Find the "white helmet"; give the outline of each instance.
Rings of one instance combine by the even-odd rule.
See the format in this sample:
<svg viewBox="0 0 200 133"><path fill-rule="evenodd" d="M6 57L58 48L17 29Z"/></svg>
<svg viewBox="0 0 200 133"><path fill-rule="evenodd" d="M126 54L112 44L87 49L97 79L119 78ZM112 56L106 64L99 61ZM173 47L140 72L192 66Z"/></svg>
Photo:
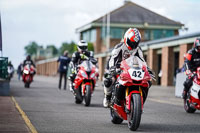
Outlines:
<svg viewBox="0 0 200 133"><path fill-rule="evenodd" d="M80 40L78 43L77 47L79 51L83 51L82 52L87 50L88 44L85 40Z"/></svg>

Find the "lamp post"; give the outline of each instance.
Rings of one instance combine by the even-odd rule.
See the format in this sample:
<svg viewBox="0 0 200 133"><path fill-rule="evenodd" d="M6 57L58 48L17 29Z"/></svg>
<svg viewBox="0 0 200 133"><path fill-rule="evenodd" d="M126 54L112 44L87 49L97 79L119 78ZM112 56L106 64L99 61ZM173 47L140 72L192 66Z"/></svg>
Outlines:
<svg viewBox="0 0 200 133"><path fill-rule="evenodd" d="M108 51L110 47L110 12L108 12L107 17L107 35L106 40L107 38L106 43L106 47Z"/></svg>
<svg viewBox="0 0 200 133"><path fill-rule="evenodd" d="M2 43L2 34L1 21L1 11L0 13L0 46L1 56L3 56Z"/></svg>

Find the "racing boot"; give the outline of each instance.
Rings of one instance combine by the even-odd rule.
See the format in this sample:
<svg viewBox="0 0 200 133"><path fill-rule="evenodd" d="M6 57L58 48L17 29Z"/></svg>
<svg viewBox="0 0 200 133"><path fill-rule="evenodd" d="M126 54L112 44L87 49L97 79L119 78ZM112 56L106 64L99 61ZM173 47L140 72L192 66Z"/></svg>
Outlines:
<svg viewBox="0 0 200 133"><path fill-rule="evenodd" d="M185 88L182 93L182 98L185 99L186 99L187 93L185 90Z"/></svg>
<svg viewBox="0 0 200 133"><path fill-rule="evenodd" d="M105 95L105 97L103 101L103 105L106 109L107 108L110 106L111 99L111 96L109 95Z"/></svg>
<svg viewBox="0 0 200 133"><path fill-rule="evenodd" d="M69 88L70 91L75 95L74 87L73 83L70 83Z"/></svg>

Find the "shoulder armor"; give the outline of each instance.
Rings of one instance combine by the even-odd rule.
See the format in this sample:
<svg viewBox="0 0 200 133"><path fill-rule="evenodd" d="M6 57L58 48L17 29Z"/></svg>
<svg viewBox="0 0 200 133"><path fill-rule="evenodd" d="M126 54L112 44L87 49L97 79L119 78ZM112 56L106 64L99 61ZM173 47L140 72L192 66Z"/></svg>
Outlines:
<svg viewBox="0 0 200 133"><path fill-rule="evenodd" d="M195 51L195 49L194 48L190 49L187 53L189 54L193 54Z"/></svg>
<svg viewBox="0 0 200 133"><path fill-rule="evenodd" d="M79 52L74 52L72 55L72 57L78 57L79 56Z"/></svg>
<svg viewBox="0 0 200 133"><path fill-rule="evenodd" d="M116 49L122 46L123 45L122 41L121 43L119 43L113 48Z"/></svg>

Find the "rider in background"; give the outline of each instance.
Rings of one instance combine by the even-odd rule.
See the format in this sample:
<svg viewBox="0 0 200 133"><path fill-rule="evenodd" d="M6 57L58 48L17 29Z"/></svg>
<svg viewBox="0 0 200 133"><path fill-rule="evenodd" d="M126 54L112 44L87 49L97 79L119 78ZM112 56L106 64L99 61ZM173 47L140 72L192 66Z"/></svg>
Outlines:
<svg viewBox="0 0 200 133"><path fill-rule="evenodd" d="M200 66L200 38L197 38L194 42L193 48L188 51L185 57L185 71L187 76L188 76L185 82L184 83L184 88L183 92L182 96L183 94L183 99L187 98L186 97L186 95L192 85L193 81L194 73L192 72L195 72L198 66L199 68Z"/></svg>
<svg viewBox="0 0 200 133"><path fill-rule="evenodd" d="M27 56L23 63L23 68L27 65L32 65L35 69L35 65L33 61L32 60L30 55L27 55ZM34 71L33 75L35 75L36 72Z"/></svg>
<svg viewBox="0 0 200 133"><path fill-rule="evenodd" d="M32 62L31 57L32 56L28 55L27 56L23 63L23 67L28 64L33 65L35 68L35 65L33 61Z"/></svg>
<svg viewBox="0 0 200 133"><path fill-rule="evenodd" d="M72 59L70 65L72 73L70 76L71 83L70 86L70 90L73 91L74 87L73 82L76 76L77 72L77 66L82 63L83 60L88 60L86 59L94 58L94 53L92 51L88 51L88 43L84 40L80 40L77 45L77 47L78 51L74 52L72 56ZM98 62L93 62L93 64L95 64Z"/></svg>
<svg viewBox="0 0 200 133"><path fill-rule="evenodd" d="M123 42L121 42L115 46L112 52L112 55L108 61L108 68L106 68L110 71L105 75L104 76L104 91L105 97L103 101L103 105L104 107L108 107L110 103L112 92L112 86L115 81L116 72L120 67L121 61L125 60L126 59L130 56L133 55L139 57L140 60L146 64L146 63L143 57L142 49L138 46L141 39L141 35L138 29L134 28L129 28L126 32L124 36ZM115 104L117 104L117 106L121 106L120 103L120 102L122 99L125 89L121 88L116 88L116 93ZM148 91L151 85L151 82L149 82L149 86L147 88L143 88L144 100L145 102L148 92Z"/></svg>

